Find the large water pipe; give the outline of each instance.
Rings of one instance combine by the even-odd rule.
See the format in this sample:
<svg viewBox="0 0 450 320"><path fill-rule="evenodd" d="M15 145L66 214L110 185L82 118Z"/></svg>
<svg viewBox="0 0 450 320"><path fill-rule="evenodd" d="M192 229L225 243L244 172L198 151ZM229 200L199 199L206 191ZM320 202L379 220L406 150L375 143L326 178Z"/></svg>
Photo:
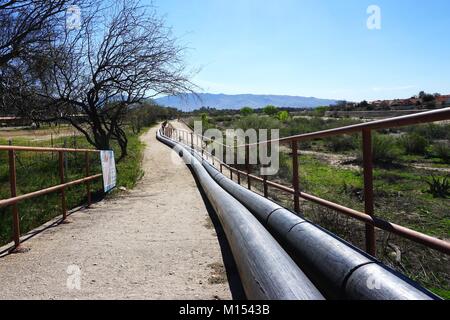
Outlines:
<svg viewBox="0 0 450 320"><path fill-rule="evenodd" d="M439 298L410 279L386 266L374 258L322 228L300 217L294 213L236 183L221 173L207 161L203 159L202 164L211 176L221 187L238 200L260 221L291 255L300 267L327 298L334 299L391 300L438 300Z"/></svg>
<svg viewBox="0 0 450 320"><path fill-rule="evenodd" d="M254 217L252 213L233 197L223 190L212 178L194 155L179 144L172 140L165 137L158 131L157 139L170 147L175 149L191 167L211 204L215 210L222 225L231 249L247 298L253 300L324 300L323 296L304 273L260 222Z"/></svg>

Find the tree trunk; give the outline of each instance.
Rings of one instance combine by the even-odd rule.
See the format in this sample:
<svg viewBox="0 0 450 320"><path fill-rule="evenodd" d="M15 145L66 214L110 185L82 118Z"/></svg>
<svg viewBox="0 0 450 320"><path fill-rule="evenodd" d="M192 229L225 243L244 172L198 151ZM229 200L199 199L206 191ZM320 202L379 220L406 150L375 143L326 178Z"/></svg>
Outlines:
<svg viewBox="0 0 450 320"><path fill-rule="evenodd" d="M121 152L118 162L122 161L128 154L127 150L128 144L128 140L124 131L120 126L115 126L113 130L113 135L116 141L118 142Z"/></svg>

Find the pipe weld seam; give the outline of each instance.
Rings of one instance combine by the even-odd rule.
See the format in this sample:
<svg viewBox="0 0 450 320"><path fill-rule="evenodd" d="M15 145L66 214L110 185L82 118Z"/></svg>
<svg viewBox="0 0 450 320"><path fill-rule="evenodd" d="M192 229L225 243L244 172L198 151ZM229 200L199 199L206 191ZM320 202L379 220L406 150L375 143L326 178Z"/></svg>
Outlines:
<svg viewBox="0 0 450 320"><path fill-rule="evenodd" d="M273 213L276 213L274 212L284 209L280 207L281 208L278 208L274 210L269 213L265 222L266 225L268 225L270 217L271 217Z"/></svg>
<svg viewBox="0 0 450 320"><path fill-rule="evenodd" d="M288 232L289 234L296 226L309 222L305 220L306 221L302 221L298 223L297 223L290 228Z"/></svg>
<svg viewBox="0 0 450 320"><path fill-rule="evenodd" d="M345 277L342 284L341 285L341 290L344 294L345 293L345 289L347 285L348 281L353 274L355 272L360 268L365 266L367 265L374 264L378 264L374 261L370 261L370 262L363 263L357 266L350 270L348 274Z"/></svg>

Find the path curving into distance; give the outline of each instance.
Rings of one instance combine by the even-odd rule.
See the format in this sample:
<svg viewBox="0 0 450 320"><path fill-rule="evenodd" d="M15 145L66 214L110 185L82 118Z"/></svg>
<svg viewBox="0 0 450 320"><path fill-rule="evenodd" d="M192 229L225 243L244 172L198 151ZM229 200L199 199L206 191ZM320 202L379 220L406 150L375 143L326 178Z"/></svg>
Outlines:
<svg viewBox="0 0 450 320"><path fill-rule="evenodd" d="M93 205L92 209L77 212L70 216L71 223L49 228L24 243L29 252L0 257L0 299L232 299L228 277L223 271L224 259L222 253L227 251L222 240L220 243L203 198L191 173L179 157L163 144L156 141L156 126L141 138L147 143L144 155L143 165L145 176L135 189L115 198ZM76 286L77 267L81 272L81 290L69 289L67 285L68 280L72 287ZM227 268L233 278L233 268Z"/></svg>

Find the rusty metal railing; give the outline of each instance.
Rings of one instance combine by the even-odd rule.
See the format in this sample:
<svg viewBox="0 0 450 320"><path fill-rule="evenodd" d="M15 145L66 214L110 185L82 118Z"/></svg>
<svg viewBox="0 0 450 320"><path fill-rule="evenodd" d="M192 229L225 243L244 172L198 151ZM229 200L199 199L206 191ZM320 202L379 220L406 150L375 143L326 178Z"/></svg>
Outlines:
<svg viewBox="0 0 450 320"><path fill-rule="evenodd" d="M236 148L245 148L245 171L238 170L220 160L205 150L204 142L217 142L201 135L184 130L178 130L171 127L165 128L164 133L170 137L189 142L191 147L195 149L194 135L202 141L200 146L202 157L206 155L212 159L213 165L217 162L222 173L224 167L228 169L231 177L236 173L238 182L241 185L241 177L247 177L247 188L251 190L251 180L263 183L264 197L268 197L268 188L271 187L293 196L294 210L300 214L300 198L313 202L365 223L365 244L367 253L376 256L376 245L375 228L387 231L447 254L450 254L450 243L445 241L384 220L375 216L374 203L372 150L372 130L394 128L433 122L450 120L450 107L427 112L353 125L339 128L304 134L252 144L240 145ZM364 188L364 203L365 211L361 212L300 191L299 170L299 161L298 142L344 134L354 134L362 133L363 172ZM249 147L264 144L269 145L275 142L282 144L289 144L292 151L292 162L293 168L292 186L287 186L268 180L267 176L262 177L252 174L248 161L249 155ZM226 148L235 148L226 145L219 143Z"/></svg>
<svg viewBox="0 0 450 320"><path fill-rule="evenodd" d="M0 199L0 208L12 206L13 224L13 234L14 246L13 251L20 251L20 219L18 207L19 202L40 196L60 191L61 197L62 221L65 221L67 217L67 208L65 191L69 187L82 184L86 184L87 206L89 207L92 201L91 197L90 182L97 179L101 178L103 174L90 175L90 166L89 153L99 153L99 150L83 149L57 148L30 147L16 146L8 146L0 145L0 151L8 151L9 172L10 192L11 197L7 199ZM16 157L16 153L21 151L36 152L54 152L59 154L58 162L60 181L61 184L22 195L17 195ZM67 182L65 180L64 158L66 153L85 153L85 177L78 180Z"/></svg>

